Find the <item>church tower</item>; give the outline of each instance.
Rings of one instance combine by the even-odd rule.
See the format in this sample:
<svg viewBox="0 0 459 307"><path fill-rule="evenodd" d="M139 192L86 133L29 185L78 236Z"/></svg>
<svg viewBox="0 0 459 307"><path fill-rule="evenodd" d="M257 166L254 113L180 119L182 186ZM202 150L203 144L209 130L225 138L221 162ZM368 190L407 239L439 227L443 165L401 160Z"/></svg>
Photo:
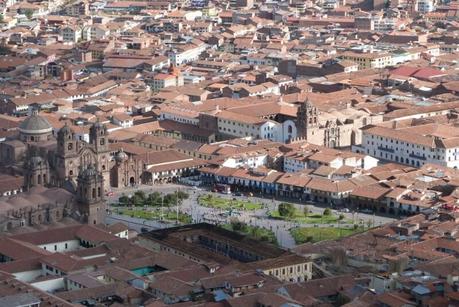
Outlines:
<svg viewBox="0 0 459 307"><path fill-rule="evenodd" d="M104 178L92 163L85 168L82 165L77 180L77 199L80 210L84 217L84 221L90 224L98 224L104 222L105 214L104 183Z"/></svg>
<svg viewBox="0 0 459 307"><path fill-rule="evenodd" d="M50 181L50 168L47 160L43 159L42 157L37 155L33 155L28 158L25 165L25 177L24 175L25 182L25 186L28 190L32 187L40 185L47 186Z"/></svg>
<svg viewBox="0 0 459 307"><path fill-rule="evenodd" d="M98 119L97 122L92 125L89 130L89 142L93 147L96 152L97 153L109 151L108 142L108 134L106 126L102 124Z"/></svg>
<svg viewBox="0 0 459 307"><path fill-rule="evenodd" d="M57 184L62 185L67 179L72 181L77 177L78 166L75 162L78 158L78 142L75 138L74 133L67 123L57 132L57 143L56 160Z"/></svg>
<svg viewBox="0 0 459 307"><path fill-rule="evenodd" d="M308 129L315 128L319 126L318 117L318 109L314 106L306 99L303 103L301 103L297 111L297 121L296 126L297 124L298 137L307 139L308 135Z"/></svg>
<svg viewBox="0 0 459 307"><path fill-rule="evenodd" d="M96 156L96 163L97 171L100 172L103 177L105 184L104 189L107 190L109 189L110 181L110 172L109 168L110 160L110 151L108 141L108 134L107 127L98 120L92 125L89 130L89 143L93 150Z"/></svg>
<svg viewBox="0 0 459 307"><path fill-rule="evenodd" d="M66 122L65 125L58 131L57 136L57 154L62 157L73 156L71 155L76 155L77 151L77 146L76 141L74 137L74 133L68 125Z"/></svg>

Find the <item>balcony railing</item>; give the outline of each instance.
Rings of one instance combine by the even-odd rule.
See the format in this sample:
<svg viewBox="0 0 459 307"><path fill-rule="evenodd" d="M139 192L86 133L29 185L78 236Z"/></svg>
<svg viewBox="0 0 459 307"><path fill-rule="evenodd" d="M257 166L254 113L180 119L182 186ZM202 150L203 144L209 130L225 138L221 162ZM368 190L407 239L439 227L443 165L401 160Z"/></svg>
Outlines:
<svg viewBox="0 0 459 307"><path fill-rule="evenodd" d="M409 153L409 157L412 158L418 159L420 160L424 160L428 159L424 156L422 156L411 153L410 155Z"/></svg>
<svg viewBox="0 0 459 307"><path fill-rule="evenodd" d="M393 153L396 151L393 149L380 146L376 147L378 148L378 150L384 151L392 153Z"/></svg>

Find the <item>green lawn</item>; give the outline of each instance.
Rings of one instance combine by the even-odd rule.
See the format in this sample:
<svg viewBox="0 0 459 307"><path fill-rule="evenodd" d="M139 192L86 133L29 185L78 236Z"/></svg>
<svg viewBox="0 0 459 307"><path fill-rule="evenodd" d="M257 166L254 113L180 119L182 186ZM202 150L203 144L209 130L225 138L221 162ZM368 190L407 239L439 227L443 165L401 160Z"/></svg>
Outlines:
<svg viewBox="0 0 459 307"><path fill-rule="evenodd" d="M323 227L300 227L298 228L292 228L290 231L294 239L297 244L301 244L307 242L313 242L311 243L327 240L334 240L364 231L362 227L356 229L352 228L345 228Z"/></svg>
<svg viewBox="0 0 459 307"><path fill-rule="evenodd" d="M139 218L150 220L160 220L161 218L165 220L175 221L177 216L176 211L174 210L170 210L164 209L162 216L160 209L151 210L145 211L147 210L135 209L123 209L119 210L119 214ZM192 217L186 214L180 213L178 215L178 221L185 224L189 224L192 223Z"/></svg>
<svg viewBox="0 0 459 307"><path fill-rule="evenodd" d="M210 194L200 196L198 200L200 205L213 208L226 210L233 209L246 210L251 211L261 209L263 206L259 203L254 203L247 200L238 200L228 199L218 196L214 196Z"/></svg>
<svg viewBox="0 0 459 307"><path fill-rule="evenodd" d="M270 230L265 228L255 226L251 226L244 224L238 226L241 228L235 229L234 228L234 224L228 223L230 224L225 224L220 227L222 227L226 229L244 234L256 240L272 243L277 245L277 239L273 231Z"/></svg>
<svg viewBox="0 0 459 307"><path fill-rule="evenodd" d="M301 223L308 224L326 224L341 223L345 224L351 222L345 219L340 221L339 216L333 215L310 214L306 217L303 212L297 209L294 216L290 218L280 216L278 209L269 213L270 217L276 219L289 220Z"/></svg>

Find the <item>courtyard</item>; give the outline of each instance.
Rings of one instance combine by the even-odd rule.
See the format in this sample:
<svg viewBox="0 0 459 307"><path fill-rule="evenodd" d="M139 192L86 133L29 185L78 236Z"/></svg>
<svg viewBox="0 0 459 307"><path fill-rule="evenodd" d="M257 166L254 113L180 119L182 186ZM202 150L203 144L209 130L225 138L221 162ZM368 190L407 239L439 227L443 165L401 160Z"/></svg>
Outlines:
<svg viewBox="0 0 459 307"><path fill-rule="evenodd" d="M276 209L269 212L269 217L273 219L289 221L302 224L347 224L352 223L352 220L347 219L342 215L336 215L331 213L329 214L312 213L303 211L295 207L292 214L287 216L283 216L279 211L279 209Z"/></svg>
<svg viewBox="0 0 459 307"><path fill-rule="evenodd" d="M338 212L319 204L299 204L292 199L288 204L284 201L253 196L219 194L203 188L196 188L184 185L169 184L154 186L142 186L126 190L115 191L108 199L114 214L113 221L125 220L133 225L150 225L155 228L161 228L176 224L178 210L178 222L182 224L205 222L222 225L228 229L231 225L231 219L235 217L247 226L235 231L238 231L269 242L274 242L273 236L279 245L286 248L290 248L307 241L314 242L347 236L359 232L352 227L360 228L380 225L394 219L385 217L355 212ZM283 215L278 211L281 205L283 211ZM286 215L285 207L289 208Z"/></svg>
<svg viewBox="0 0 459 307"><path fill-rule="evenodd" d="M177 213L176 210L164 209L159 208L139 209L122 208L115 211L118 214L146 220L158 220L177 221L183 224L188 224L193 222L191 216L180 212Z"/></svg>
<svg viewBox="0 0 459 307"><path fill-rule="evenodd" d="M226 210L232 210L236 209L246 211L252 211L261 209L264 207L262 203L258 203L248 200L233 198L226 198L218 196L211 194L206 194L198 197L198 201L199 205L210 208Z"/></svg>

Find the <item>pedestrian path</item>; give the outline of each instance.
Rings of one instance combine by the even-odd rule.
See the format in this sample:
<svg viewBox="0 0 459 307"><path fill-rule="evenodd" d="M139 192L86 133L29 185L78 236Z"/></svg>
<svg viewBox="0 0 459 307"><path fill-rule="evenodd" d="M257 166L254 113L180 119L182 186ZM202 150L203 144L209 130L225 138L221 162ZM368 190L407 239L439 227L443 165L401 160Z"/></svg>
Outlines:
<svg viewBox="0 0 459 307"><path fill-rule="evenodd" d="M297 245L296 244L292 236L289 231L290 230L284 229L280 229L276 234L278 242L280 246L286 249L291 249L295 247Z"/></svg>

